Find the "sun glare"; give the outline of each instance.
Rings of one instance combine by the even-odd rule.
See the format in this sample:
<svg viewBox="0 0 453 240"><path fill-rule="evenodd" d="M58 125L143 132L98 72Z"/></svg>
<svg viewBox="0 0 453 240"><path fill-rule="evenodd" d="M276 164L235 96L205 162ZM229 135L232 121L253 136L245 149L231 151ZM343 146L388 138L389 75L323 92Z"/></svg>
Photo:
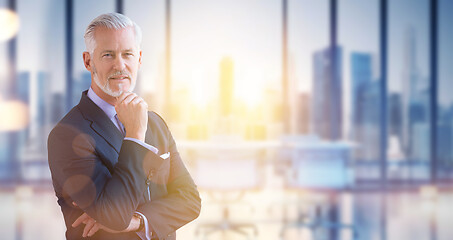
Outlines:
<svg viewBox="0 0 453 240"><path fill-rule="evenodd" d="M22 102L18 101L0 101L0 114L3 118L0 118L0 131L10 131L19 130L24 128L28 125L29 121L28 109L27 105Z"/></svg>
<svg viewBox="0 0 453 240"><path fill-rule="evenodd" d="M6 41L14 37L17 33L19 29L19 19L18 15L14 12L10 10L6 9L0 9L0 42Z"/></svg>
<svg viewBox="0 0 453 240"><path fill-rule="evenodd" d="M253 108L258 106L263 100L263 93L264 79L262 75L259 71L255 70L250 70L246 71L240 72L237 77L239 83L235 85L234 93L236 98L241 101L245 103L249 108Z"/></svg>

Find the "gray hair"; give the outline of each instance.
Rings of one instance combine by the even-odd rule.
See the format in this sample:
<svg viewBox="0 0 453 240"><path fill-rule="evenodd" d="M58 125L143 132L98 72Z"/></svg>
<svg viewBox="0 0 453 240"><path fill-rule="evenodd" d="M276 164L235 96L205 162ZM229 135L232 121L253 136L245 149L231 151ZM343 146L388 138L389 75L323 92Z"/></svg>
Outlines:
<svg viewBox="0 0 453 240"><path fill-rule="evenodd" d="M108 14L103 14L97 17L91 21L86 30L84 36L86 48L89 53L92 55L96 46L96 42L94 34L96 27L105 27L109 29L115 29L117 30L132 27L134 28L135 35L135 39L137 47L140 48L142 37L142 33L140 27L128 17L122 14L116 13L106 13Z"/></svg>

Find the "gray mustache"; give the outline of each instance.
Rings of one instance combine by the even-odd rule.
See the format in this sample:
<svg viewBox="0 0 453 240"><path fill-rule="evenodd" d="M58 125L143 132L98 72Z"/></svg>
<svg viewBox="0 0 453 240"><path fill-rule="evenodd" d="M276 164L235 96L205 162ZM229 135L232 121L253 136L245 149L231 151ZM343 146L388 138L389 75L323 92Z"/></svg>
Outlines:
<svg viewBox="0 0 453 240"><path fill-rule="evenodd" d="M112 78L119 76L124 75L128 77L130 80L130 74L126 71L118 71L116 72L115 72L108 76L109 79Z"/></svg>

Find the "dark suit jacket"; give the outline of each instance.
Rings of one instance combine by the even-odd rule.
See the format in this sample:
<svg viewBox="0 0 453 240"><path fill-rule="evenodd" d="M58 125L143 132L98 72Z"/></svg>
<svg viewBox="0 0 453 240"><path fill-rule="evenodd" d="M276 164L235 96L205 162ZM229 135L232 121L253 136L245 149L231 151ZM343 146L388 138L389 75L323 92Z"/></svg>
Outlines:
<svg viewBox="0 0 453 240"><path fill-rule="evenodd" d="M83 223L74 229L71 225L84 211L98 222L114 230L122 230L127 227L135 211L139 211L146 216L153 231L154 239L176 239L175 231L182 226L196 218L200 213L201 202L196 186L184 165L177 150L175 142L165 122L156 113L150 112L149 116L145 142L155 147L159 150L157 155L139 144L129 140L124 140L121 133L103 111L87 97L87 90L82 95L80 103L71 110L55 127L51 132L48 139L48 158L53 184L65 221L67 229L66 234L66 239L82 239ZM110 234L100 229L91 239L139 239L136 233ZM158 156L170 151L170 158L165 160ZM148 185L150 192L150 200L148 194ZM71 202L77 203L76 208Z"/></svg>

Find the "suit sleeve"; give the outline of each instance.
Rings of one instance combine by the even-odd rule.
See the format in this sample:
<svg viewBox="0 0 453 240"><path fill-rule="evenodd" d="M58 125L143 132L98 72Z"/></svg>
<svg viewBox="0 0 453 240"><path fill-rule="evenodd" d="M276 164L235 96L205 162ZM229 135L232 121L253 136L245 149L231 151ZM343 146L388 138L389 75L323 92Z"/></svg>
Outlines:
<svg viewBox="0 0 453 240"><path fill-rule="evenodd" d="M48 140L48 158L54 184L62 188L63 198L68 201L73 201L87 214L105 226L115 230L123 230L128 226L133 214L137 208L141 197L146 187L146 177L152 167L158 167L160 160L149 154L149 150L132 141L123 141L117 163L111 172L102 162L95 150L96 144L92 138L69 127L57 126L50 134Z"/></svg>
<svg viewBox="0 0 453 240"><path fill-rule="evenodd" d="M201 209L201 200L196 186L192 178L183 163L179 154L174 140L167 127L167 137L170 143L170 173L167 188L168 194L163 197L156 199L141 205L137 210L145 215L154 234L160 239L165 239L167 235L174 232L179 228L198 217ZM158 171L168 171L163 169L158 169Z"/></svg>

